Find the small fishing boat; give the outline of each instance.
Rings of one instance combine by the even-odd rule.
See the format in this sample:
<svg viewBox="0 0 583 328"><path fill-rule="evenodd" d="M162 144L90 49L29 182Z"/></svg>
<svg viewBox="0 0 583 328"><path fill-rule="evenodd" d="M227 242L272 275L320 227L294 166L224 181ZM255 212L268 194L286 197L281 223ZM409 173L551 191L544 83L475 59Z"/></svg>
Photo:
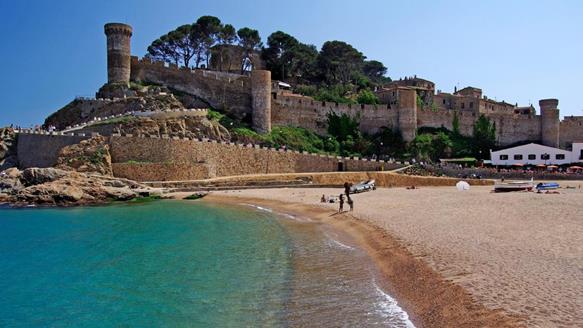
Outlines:
<svg viewBox="0 0 583 328"><path fill-rule="evenodd" d="M554 182L550 182L548 183L538 183L535 188L538 190L554 190L559 188L560 186L558 183Z"/></svg>
<svg viewBox="0 0 583 328"><path fill-rule="evenodd" d="M499 183L495 184L494 189L495 192L503 192L526 191L532 191L534 187L534 184L532 180L530 181L516 181L504 183Z"/></svg>

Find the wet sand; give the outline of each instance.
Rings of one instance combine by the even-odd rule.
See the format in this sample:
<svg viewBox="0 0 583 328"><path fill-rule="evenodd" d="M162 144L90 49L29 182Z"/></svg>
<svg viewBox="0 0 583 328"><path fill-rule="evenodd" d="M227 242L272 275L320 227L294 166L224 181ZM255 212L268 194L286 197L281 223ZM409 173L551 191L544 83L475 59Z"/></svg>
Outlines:
<svg viewBox="0 0 583 328"><path fill-rule="evenodd" d="M207 197L211 201L236 202L244 201L276 208L283 212L307 216L330 224L351 234L374 259L389 283L386 287L399 301L408 312L416 325L426 327L513 327L525 325L539 327L568 327L583 326L583 253L583 192L579 189L562 190L560 195L549 195L530 193L493 194L490 187L473 187L470 191L460 192L450 187L428 187L415 190L380 188L376 191L354 195L355 211L351 213L335 214L336 204L319 204L321 194L338 195L341 189L273 189L215 192Z"/></svg>

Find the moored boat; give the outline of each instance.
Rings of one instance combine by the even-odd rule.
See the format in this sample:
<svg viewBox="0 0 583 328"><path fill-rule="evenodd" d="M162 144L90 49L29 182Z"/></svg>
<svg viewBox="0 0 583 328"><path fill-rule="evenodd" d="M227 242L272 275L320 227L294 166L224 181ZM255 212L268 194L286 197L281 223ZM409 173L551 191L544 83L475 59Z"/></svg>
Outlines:
<svg viewBox="0 0 583 328"><path fill-rule="evenodd" d="M516 181L505 183L499 183L495 184L494 189L495 192L503 192L526 191L532 191L534 187L534 184L532 180L530 181Z"/></svg>
<svg viewBox="0 0 583 328"><path fill-rule="evenodd" d="M560 186L558 183L554 182L550 182L546 183L539 183L536 185L536 189L539 190L554 190L559 188Z"/></svg>

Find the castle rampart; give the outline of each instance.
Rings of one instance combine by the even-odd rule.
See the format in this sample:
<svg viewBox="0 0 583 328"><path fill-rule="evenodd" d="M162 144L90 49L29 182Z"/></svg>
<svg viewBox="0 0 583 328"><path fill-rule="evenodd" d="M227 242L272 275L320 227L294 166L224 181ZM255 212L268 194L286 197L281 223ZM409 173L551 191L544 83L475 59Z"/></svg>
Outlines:
<svg viewBox="0 0 583 328"><path fill-rule="evenodd" d="M262 133L270 131L272 125L296 126L306 128L321 134L326 134L328 113L345 114L358 119L362 133L373 134L385 127L400 131L405 141L412 141L419 127L445 127L453 130L453 119L456 114L460 123L460 132L465 135L472 135L474 122L483 114L496 122L497 140L503 146L519 142L532 141L555 147L560 146L567 147L573 140L580 140L583 133L577 122L567 121L561 123L559 119L558 100L550 99L540 101L541 115L536 117L534 107L523 107L493 100L483 96L481 89L470 87L456 91L452 94L439 92L435 93L435 86L432 82L415 77L390 83L376 93L384 104L378 105L349 105L316 101L311 98L298 95L286 95L272 91L270 72L260 70L252 71L250 76L198 69L194 70L138 58L129 56L132 28L124 24L112 23L105 26L108 43L108 82L113 83L132 81L165 85L171 89L198 97L213 107L224 111L240 119L251 119L255 130ZM88 103L92 112L99 104ZM418 108L418 101L424 104Z"/></svg>

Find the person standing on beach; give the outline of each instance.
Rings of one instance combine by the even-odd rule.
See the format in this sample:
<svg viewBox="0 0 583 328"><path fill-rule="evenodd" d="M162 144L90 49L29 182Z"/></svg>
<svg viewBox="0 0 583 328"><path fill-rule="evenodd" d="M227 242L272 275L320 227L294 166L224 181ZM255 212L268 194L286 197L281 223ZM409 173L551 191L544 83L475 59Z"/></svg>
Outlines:
<svg viewBox="0 0 583 328"><path fill-rule="evenodd" d="M348 197L347 202L349 206L351 212L352 211L353 211L354 202L353 202L352 198Z"/></svg>
<svg viewBox="0 0 583 328"><path fill-rule="evenodd" d="M344 194L340 194L339 197L339 209L338 211L339 213L343 211L344 199Z"/></svg>
<svg viewBox="0 0 583 328"><path fill-rule="evenodd" d="M344 185L345 193L348 198L351 196L349 196L350 192L351 184L350 184L347 182L345 182Z"/></svg>

